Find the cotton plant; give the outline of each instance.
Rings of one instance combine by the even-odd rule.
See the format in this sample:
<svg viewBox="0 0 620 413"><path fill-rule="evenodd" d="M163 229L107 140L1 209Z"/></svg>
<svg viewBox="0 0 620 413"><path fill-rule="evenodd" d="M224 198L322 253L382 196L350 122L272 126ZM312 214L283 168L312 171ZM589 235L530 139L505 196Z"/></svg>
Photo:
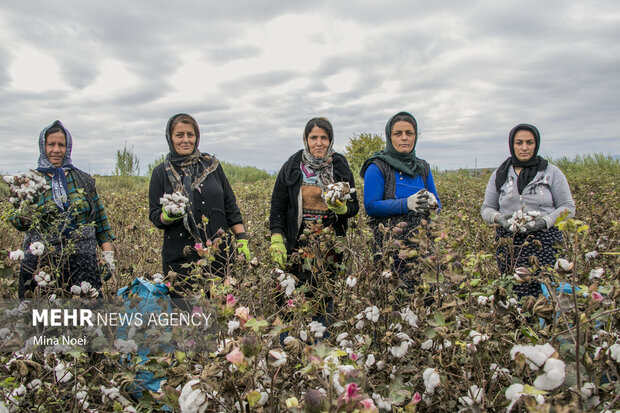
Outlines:
<svg viewBox="0 0 620 413"><path fill-rule="evenodd" d="M163 194L159 201L162 205L163 209L168 215L173 216L178 216L184 214L186 208L189 201L181 192L178 191L171 194Z"/></svg>
<svg viewBox="0 0 620 413"><path fill-rule="evenodd" d="M20 249L16 250L9 253L9 259L15 261L19 261L23 260L25 256L24 252Z"/></svg>
<svg viewBox="0 0 620 413"><path fill-rule="evenodd" d="M202 388L198 379L194 379L187 382L182 389L178 400L181 412L184 413L204 413L208 407L208 395Z"/></svg>
<svg viewBox="0 0 620 413"><path fill-rule="evenodd" d="M328 184L322 196L326 203L336 204L338 202L345 202L351 199L351 194L355 193L356 189L355 188L351 188L348 182L338 182L334 183Z"/></svg>
<svg viewBox="0 0 620 413"><path fill-rule="evenodd" d="M44 254L45 250L45 245L42 243L37 241L30 244L29 249L32 255L37 256L41 256Z"/></svg>
<svg viewBox="0 0 620 413"><path fill-rule="evenodd" d="M514 406L523 395L528 395L528 394L524 385L520 383L514 383L506 389L505 395L506 399L510 401L510 403L506 411L508 413L512 410ZM539 405L543 404L545 400L543 395L539 394L531 394L535 399L537 404Z"/></svg>
<svg viewBox="0 0 620 413"><path fill-rule="evenodd" d="M472 385L468 390L467 395L463 396L458 399L459 403L465 407L472 407L475 405L481 405L483 401L484 395L484 389L479 388L477 385Z"/></svg>
<svg viewBox="0 0 620 413"><path fill-rule="evenodd" d="M511 217L506 221L510 224L509 229L511 232L515 232L524 233L535 226L535 218L541 216L541 213L538 211L532 211L526 212L521 209L514 212Z"/></svg>
<svg viewBox="0 0 620 413"><path fill-rule="evenodd" d="M294 278L290 275L285 273L279 269L275 269L274 272L278 281L280 286L285 290L285 294L288 298L292 295L295 290L296 283Z"/></svg>
<svg viewBox="0 0 620 413"><path fill-rule="evenodd" d="M16 208L21 208L34 202L38 197L41 194L50 188L46 181L44 175L34 170L30 170L27 172L14 175L7 175L3 177L4 181L10 186L10 192L9 201Z"/></svg>

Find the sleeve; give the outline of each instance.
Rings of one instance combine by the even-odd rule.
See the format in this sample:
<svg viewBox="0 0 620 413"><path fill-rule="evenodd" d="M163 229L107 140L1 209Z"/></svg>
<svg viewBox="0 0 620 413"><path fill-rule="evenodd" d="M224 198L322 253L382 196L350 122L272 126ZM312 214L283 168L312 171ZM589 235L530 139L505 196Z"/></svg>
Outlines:
<svg viewBox="0 0 620 413"><path fill-rule="evenodd" d="M22 217L17 215L16 211L18 210L14 209L9 213L8 218L9 222L19 231L25 231L29 229L29 225L24 222L22 222Z"/></svg>
<svg viewBox="0 0 620 413"><path fill-rule="evenodd" d="M385 217L397 215L405 215L408 211L406 198L398 199L383 199L384 195L384 190L385 180L377 165L371 164L366 170L364 177L364 207L369 216L376 217Z"/></svg>
<svg viewBox="0 0 620 413"><path fill-rule="evenodd" d="M115 238L111 229L104 206L102 201L97 192L95 187L93 200L95 207L95 219L96 229L95 233L97 241L100 246L104 243L113 241Z"/></svg>
<svg viewBox="0 0 620 413"><path fill-rule="evenodd" d="M549 228L553 226L558 217L565 211L569 211L568 218L572 218L575 214L576 208L570 189L568 182L565 176L559 168L555 167L554 169L553 182L550 188L554 205L556 209L546 216L545 219Z"/></svg>
<svg viewBox="0 0 620 413"><path fill-rule="evenodd" d="M160 218L161 216L162 206L159 200L164 195L164 178L165 180L163 165L161 164L154 168L151 177L149 187L149 218L156 228L163 229L167 227L162 223Z"/></svg>
<svg viewBox="0 0 620 413"><path fill-rule="evenodd" d="M485 193L485 197L483 203L481 207L481 213L482 219L486 222L490 224L494 224L494 220L496 215L500 214L499 209L499 193L496 188L495 183L496 172L494 171L491 176L487 185Z"/></svg>
<svg viewBox="0 0 620 413"><path fill-rule="evenodd" d="M271 234L276 233L287 234L287 220L288 198L288 189L284 181L285 168L286 164L281 169L277 177L272 194L270 212L269 222Z"/></svg>
<svg viewBox="0 0 620 413"><path fill-rule="evenodd" d="M225 212L227 223L229 228L235 225L239 224L243 224L243 220L242 215L238 206L236 200L233 190L220 164L217 169L222 187L224 198L224 202Z"/></svg>
<svg viewBox="0 0 620 413"><path fill-rule="evenodd" d="M427 190L434 194L437 200L439 206L439 210L441 210L442 206L434 181L433 174L432 176L432 171L429 171L429 175L427 177L426 182L426 186Z"/></svg>

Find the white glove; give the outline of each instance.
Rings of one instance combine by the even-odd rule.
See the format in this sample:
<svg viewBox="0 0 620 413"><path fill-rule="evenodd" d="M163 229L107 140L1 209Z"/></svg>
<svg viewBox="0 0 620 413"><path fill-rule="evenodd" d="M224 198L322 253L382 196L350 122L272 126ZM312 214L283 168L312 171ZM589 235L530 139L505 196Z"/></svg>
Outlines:
<svg viewBox="0 0 620 413"><path fill-rule="evenodd" d="M115 270L114 253L113 251L102 251L103 261L104 259L105 263L112 274Z"/></svg>
<svg viewBox="0 0 620 413"><path fill-rule="evenodd" d="M430 198L430 193L425 189L421 189L416 193L412 195L407 198L407 205L408 209L413 211L417 213L424 213L429 211L431 207L429 202Z"/></svg>

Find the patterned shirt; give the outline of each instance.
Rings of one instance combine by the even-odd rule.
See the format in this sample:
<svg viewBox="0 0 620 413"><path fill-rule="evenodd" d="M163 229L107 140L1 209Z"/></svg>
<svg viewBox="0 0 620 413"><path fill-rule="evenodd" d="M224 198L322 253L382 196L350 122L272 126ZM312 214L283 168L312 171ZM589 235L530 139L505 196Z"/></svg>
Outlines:
<svg viewBox="0 0 620 413"><path fill-rule="evenodd" d="M66 175L68 192L67 193L71 207L72 214L76 224L81 225L88 223L88 219L91 215L91 206L82 190L78 192L79 187L75 181L72 170ZM99 245L111 241L115 239L110 227L103 203L95 190L92 201L93 201L95 211L91 221L95 223L95 234ZM43 193L38 200L37 205L46 209L58 209L52 198L52 192L51 188ZM22 222L14 212L9 216L9 220L19 231L25 231L29 229L29 225ZM48 184L51 187L52 178L45 173L45 178Z"/></svg>

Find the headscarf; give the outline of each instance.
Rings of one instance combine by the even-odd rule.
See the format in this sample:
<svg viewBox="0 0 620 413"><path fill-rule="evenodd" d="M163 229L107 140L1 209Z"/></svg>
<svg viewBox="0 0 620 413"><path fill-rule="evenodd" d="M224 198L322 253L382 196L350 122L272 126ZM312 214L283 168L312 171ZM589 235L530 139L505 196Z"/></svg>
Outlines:
<svg viewBox="0 0 620 413"><path fill-rule="evenodd" d="M308 121L304 129L303 140L305 148L302 153L302 162L305 167L311 169L318 177L317 181L322 190L325 191L328 185L334 182L333 173L333 159L332 157L334 153L333 148L334 139L333 134L333 128L329 120L323 117L317 117ZM319 127L327 133L329 141L329 145L325 155L319 158L312 155L308 145L308 135L314 127Z"/></svg>
<svg viewBox="0 0 620 413"><path fill-rule="evenodd" d="M189 201L186 214L183 219L184 226L197 242L203 242L194 213L194 204L193 191L198 188L207 177L211 173L217 169L219 162L215 157L199 151L200 133L198 126L194 118L184 113L180 113L173 116L168 120L165 132L165 136L169 147L169 151L164 162L164 167L174 190L182 193ZM181 115L194 127L196 135L196 140L193 152L188 155L181 155L174 149L174 145L172 141L172 123ZM178 173L177 168L182 171L183 177Z"/></svg>
<svg viewBox="0 0 620 413"><path fill-rule="evenodd" d="M366 170L371 163L376 159L380 159L384 161L389 165L399 171L413 177L420 175L425 169L425 161L416 156L415 150L418 140L418 128L416 119L408 112L403 111L396 114L389 119L385 128L385 134L386 146L384 150L376 152L363 163L360 173L363 179ZM398 152L393 146L391 139L392 128L397 121L407 121L413 125L416 137L412 151L406 154ZM394 120L398 117L402 117L402 119Z"/></svg>
<svg viewBox="0 0 620 413"><path fill-rule="evenodd" d="M518 193L522 194L523 189L532 181L538 172L547 169L548 161L538 155L540 144L540 135L538 130L535 126L528 124L519 124L512 129L509 134L509 146L511 157L507 158L498 168L496 172L495 186L498 192L507 179L510 166L519 167L523 167L518 177L517 184ZM521 130L526 130L532 132L536 144L533 156L528 161L520 161L514 153L514 140L516 133Z"/></svg>
<svg viewBox="0 0 620 413"><path fill-rule="evenodd" d="M72 136L58 119L51 124L47 126L40 132L39 139L39 145L40 155L38 161L38 167L35 169L40 172L52 174L52 197L53 201L61 211L66 211L70 204L68 197L68 187L65 172L71 169L77 169L72 164L71 156L72 146ZM64 157L60 166L55 166L49 159L46 152L46 132L53 127L59 127L64 133L66 140L66 151Z"/></svg>

